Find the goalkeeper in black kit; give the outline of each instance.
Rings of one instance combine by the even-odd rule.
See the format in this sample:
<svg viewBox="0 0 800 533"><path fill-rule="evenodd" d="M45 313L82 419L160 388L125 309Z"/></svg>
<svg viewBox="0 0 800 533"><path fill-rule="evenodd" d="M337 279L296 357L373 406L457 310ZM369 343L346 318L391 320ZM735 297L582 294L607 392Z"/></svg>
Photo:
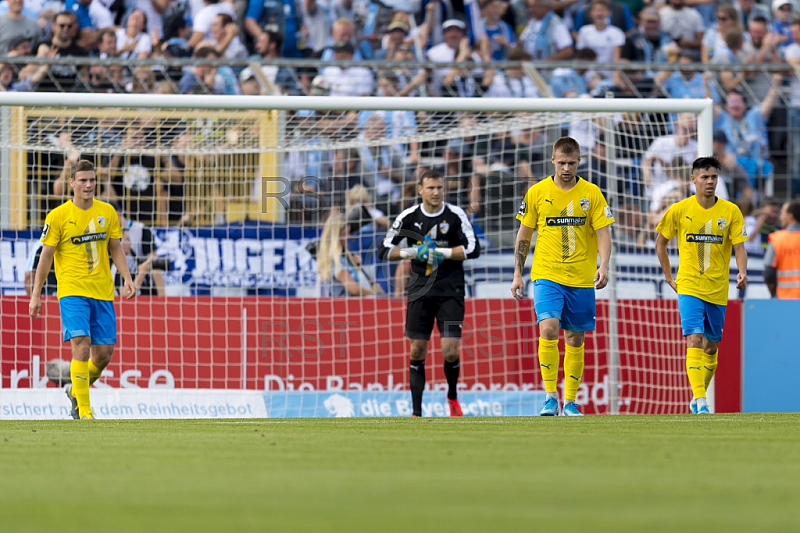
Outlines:
<svg viewBox="0 0 800 533"><path fill-rule="evenodd" d="M440 332L444 361L444 371L448 386L447 399L451 416L464 416L457 398L457 385L460 371L459 346L464 315L464 296L465 288L463 260L477 258L480 254L480 246L473 229L463 209L445 202L444 180L441 172L427 171L421 175L417 187L422 203L406 209L395 220L378 250L380 259L400 260L411 259L412 271L406 293L408 299L405 332L411 343L410 382L414 417L422 416L422 397L426 381L425 365L429 341L435 321ZM406 248L400 246L403 241L407 242Z"/></svg>

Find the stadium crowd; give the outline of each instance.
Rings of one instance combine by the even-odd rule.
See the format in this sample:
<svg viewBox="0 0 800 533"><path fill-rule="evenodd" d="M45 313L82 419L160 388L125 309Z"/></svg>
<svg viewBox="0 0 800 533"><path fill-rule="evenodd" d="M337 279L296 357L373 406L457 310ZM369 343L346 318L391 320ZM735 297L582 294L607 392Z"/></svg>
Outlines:
<svg viewBox="0 0 800 533"><path fill-rule="evenodd" d="M672 0L647 3L643 0L392 0L126 0L3 0L0 4L0 91L67 91L194 94L493 97L514 98L631 96L661 98L711 97L715 100L714 153L724 163L719 196L736 200L746 214L760 221L776 202L762 194L777 169L793 177L779 193L788 197L800 191L800 81L792 71L742 70L737 65L800 65L800 11L791 0L715 2L708 0ZM421 172L434 168L445 174L451 201L465 207L497 245L511 245L503 240L514 204L531 182L546 175L552 137L538 127L507 134L479 135L432 145L412 142L341 150L289 152L285 167L292 184L293 221L322 225L331 213L346 211L347 191L360 186L369 191L371 210L392 217L414 202L414 185ZM639 247L649 243L661 214L671 202L690 194L687 167L697 155L694 119L674 116L675 128L652 126L671 122L665 118L626 114L615 127L617 157L634 159L615 192L645 201L625 201L621 218L639 222L624 239ZM152 137L146 123L96 133L104 145L127 148L134 154L96 158L102 194L125 205L126 212L147 224L201 223L204 219L185 203L186 158L180 155L134 155ZM321 130L362 140L413 135L427 118L414 112L366 112L319 117L312 112L297 112L305 125L295 130L305 143ZM82 154L67 135L54 140L47 166L65 169L51 179L43 193L57 199L37 208L46 213L63 194L68 170ZM603 169L608 132L600 132L589 123L563 128L579 141L587 163ZM222 60L183 68L166 65L130 66L113 62L82 63L84 58ZM543 78L536 80L522 68L497 68L497 61L535 62ZM179 132L168 140L174 148L186 147L193 139ZM648 68L604 69L595 64L645 63ZM326 62L373 60L386 64L376 71L357 64ZM327 209L302 209L321 195ZM27 57L64 58L65 62L20 61ZM546 68L551 61L572 61L571 68ZM469 129L476 116L462 116L460 126ZM423 69L421 62L443 63L443 68ZM277 59L294 60L293 66L275 65ZM708 71L694 68L702 64L716 66ZM691 65L685 71L664 65ZM633 158L636 150L646 153L641 160ZM450 68L454 61L470 68Z"/></svg>
<svg viewBox="0 0 800 533"><path fill-rule="evenodd" d="M726 103L728 94L749 87L745 99L749 107L764 100L775 81L761 73L738 73L736 65L786 63L793 65L800 61L799 26L792 25L797 7L791 0L773 0L770 6L746 0L727 3L704 0L670 0L663 2L592 0L395 0L384 2L368 0L127 0L3 0L0 4L0 56L52 58L83 57L134 59L178 58L252 60L263 63L261 74L239 64L179 70L163 67L130 70L99 66L79 70L68 64L46 67L36 62L18 70L4 65L0 86L6 90L80 90L240 94L274 91L286 94L311 94L315 88L331 95L361 96L386 94L459 96L536 97L543 91L520 71L492 69L494 61L576 61L580 67L549 72L549 86L554 96L601 95L608 91L666 95L672 98L712 96L716 101ZM268 63L277 58L291 59L452 62L476 63L473 69L436 69L426 75L412 69L390 69L398 77L393 86L378 83L379 74L360 67L329 67L291 71ZM698 71L658 70L666 63L700 63L732 67L713 77ZM593 63L644 62L651 70L631 72L592 69Z"/></svg>

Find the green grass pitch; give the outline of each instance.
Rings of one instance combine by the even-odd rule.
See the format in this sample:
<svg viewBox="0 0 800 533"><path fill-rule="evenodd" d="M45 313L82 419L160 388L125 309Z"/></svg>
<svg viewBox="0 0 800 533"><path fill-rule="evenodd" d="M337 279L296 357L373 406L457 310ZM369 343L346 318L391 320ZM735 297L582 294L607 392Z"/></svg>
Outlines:
<svg viewBox="0 0 800 533"><path fill-rule="evenodd" d="M0 422L0 532L244 532L492 532L499 531L683 533L696 532L800 532L800 414L743 414L739 415L586 417L582 419L551 418L236 420Z"/></svg>

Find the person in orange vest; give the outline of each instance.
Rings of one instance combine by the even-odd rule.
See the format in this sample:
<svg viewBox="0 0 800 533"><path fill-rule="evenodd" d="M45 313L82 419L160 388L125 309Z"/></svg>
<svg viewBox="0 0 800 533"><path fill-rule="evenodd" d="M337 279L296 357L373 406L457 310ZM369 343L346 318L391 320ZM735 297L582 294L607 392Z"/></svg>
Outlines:
<svg viewBox="0 0 800 533"><path fill-rule="evenodd" d="M781 224L785 229L769 234L769 245L764 260L764 278L771 295L780 299L800 299L800 200L792 200L784 203L781 210L780 217Z"/></svg>

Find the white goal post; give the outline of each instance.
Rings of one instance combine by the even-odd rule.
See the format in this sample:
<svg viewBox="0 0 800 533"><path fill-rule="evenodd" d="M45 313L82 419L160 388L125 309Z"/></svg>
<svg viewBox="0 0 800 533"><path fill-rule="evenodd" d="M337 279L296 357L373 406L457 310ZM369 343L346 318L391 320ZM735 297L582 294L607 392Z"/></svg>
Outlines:
<svg viewBox="0 0 800 533"><path fill-rule="evenodd" d="M485 251L479 259L466 263L470 339L465 339L462 370L464 393L478 414L529 414L541 396L531 304L509 299L513 257L514 214L526 186L552 172L549 147L562 134L574 135L583 147L581 176L601 186L617 216L610 286L598 294L598 330L587 338L587 365L580 394L590 413L684 413L690 392L683 368L684 346L674 299L663 287L648 235L653 183L645 183L640 167L654 138L674 135L682 116L692 115L691 147L680 162L660 161L653 172L684 172L694 156L712 155L712 100L608 99L375 98L51 93L0 93L0 342L0 388L35 388L47 385L33 365L70 357L58 338L57 305L45 303L45 320L34 323L26 319L25 275L45 213L64 199L63 173L76 158L91 158L99 169L100 197L114 200L127 217L152 228L152 248L137 248L132 267L149 252L168 261L165 271L149 278L153 294L120 304L120 345L101 387L130 388L214 389L263 391L269 416L332 416L406 414L401 400L407 396L407 344L403 337L404 302L400 294L403 272L376 259L375 244L398 209L416 201L413 184L422 169L444 169L450 200L466 208L480 232ZM340 298L326 294L313 247L331 214L344 214L350 231L350 250L362 259L347 266L364 287L378 286L388 297ZM436 415L444 382L437 339L429 355L429 412Z"/></svg>

